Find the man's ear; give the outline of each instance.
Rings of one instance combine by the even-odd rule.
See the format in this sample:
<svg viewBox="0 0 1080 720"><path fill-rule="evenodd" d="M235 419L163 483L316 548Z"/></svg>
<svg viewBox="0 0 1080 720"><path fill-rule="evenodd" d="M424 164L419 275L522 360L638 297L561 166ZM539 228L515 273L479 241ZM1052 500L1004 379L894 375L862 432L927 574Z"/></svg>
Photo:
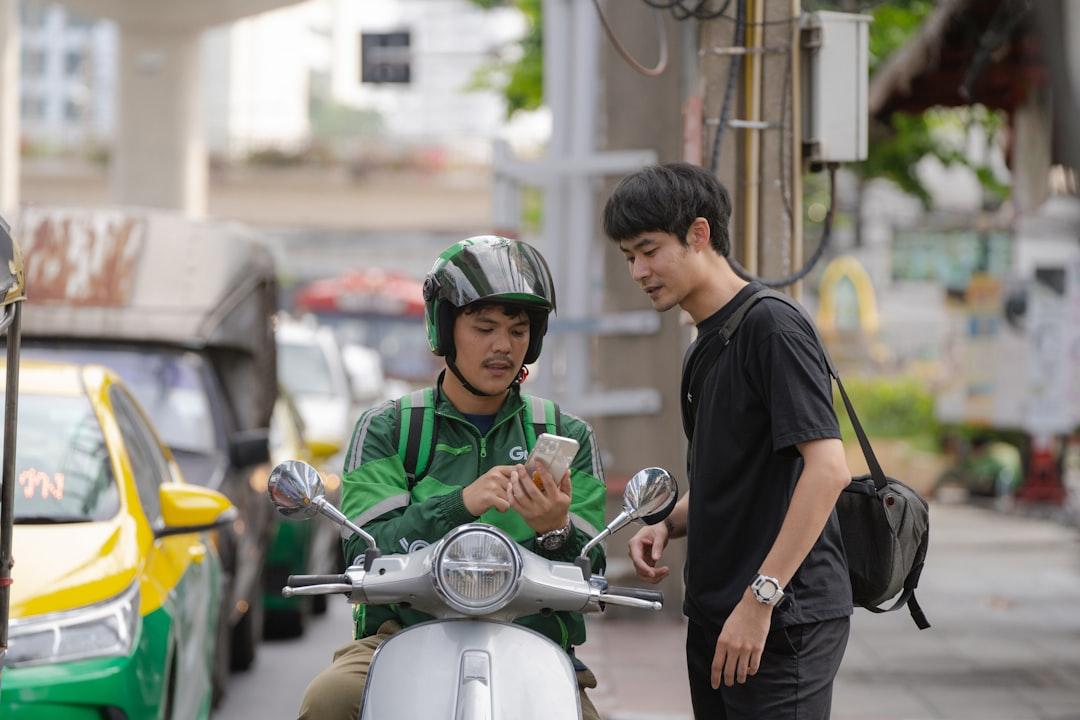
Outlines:
<svg viewBox="0 0 1080 720"><path fill-rule="evenodd" d="M686 240L689 247L697 251L707 250L710 246L711 240L711 229L707 220L702 217L696 217L687 230Z"/></svg>

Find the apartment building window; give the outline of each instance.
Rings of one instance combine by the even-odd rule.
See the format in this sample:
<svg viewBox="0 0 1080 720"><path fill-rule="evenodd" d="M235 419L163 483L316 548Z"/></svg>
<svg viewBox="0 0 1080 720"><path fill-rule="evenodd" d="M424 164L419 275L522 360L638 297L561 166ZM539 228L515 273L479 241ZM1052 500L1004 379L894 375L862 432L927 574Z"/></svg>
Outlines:
<svg viewBox="0 0 1080 720"><path fill-rule="evenodd" d="M85 59L85 53L81 50L68 50L64 56L64 72L67 77L74 77L79 76L82 72L83 66Z"/></svg>
<svg viewBox="0 0 1080 720"><path fill-rule="evenodd" d="M31 78L39 78L45 75L46 69L46 55L44 50L39 48L23 48L21 55L21 74L26 77Z"/></svg>
<svg viewBox="0 0 1080 720"><path fill-rule="evenodd" d="M32 30L37 30L45 27L47 16L49 8L42 2L35 0L24 0L19 5L21 26L25 29Z"/></svg>
<svg viewBox="0 0 1080 720"><path fill-rule="evenodd" d="M39 95L31 94L25 94L20 100L20 113L22 121L30 123L40 121L45 118L46 110L46 103L45 98Z"/></svg>
<svg viewBox="0 0 1080 720"><path fill-rule="evenodd" d="M83 117L83 105L71 99L67 99L64 103L64 120L70 122L79 122Z"/></svg>

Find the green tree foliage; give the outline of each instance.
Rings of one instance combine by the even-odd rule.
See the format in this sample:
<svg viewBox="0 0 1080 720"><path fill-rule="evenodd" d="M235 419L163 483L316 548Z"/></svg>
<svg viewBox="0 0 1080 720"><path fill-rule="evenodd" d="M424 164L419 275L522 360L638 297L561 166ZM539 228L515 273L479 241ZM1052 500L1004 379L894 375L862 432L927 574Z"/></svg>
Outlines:
<svg viewBox="0 0 1080 720"><path fill-rule="evenodd" d="M854 168L865 179L880 177L891 180L902 190L919 198L926 208L931 207L931 196L916 173L917 164L925 157L934 157L945 166L960 165L970 168L981 182L987 202L996 203L1007 198L1009 187L995 178L988 165L969 156L967 145L967 134L977 126L981 128L989 150L1004 122L1002 114L990 111L980 105L954 108L932 108L917 114L898 112L889 117L884 133L879 127L872 135L867 160ZM871 11L873 18L869 34L869 61L871 76L883 66L886 60L912 37L934 9L932 0L893 0L876 6Z"/></svg>
<svg viewBox="0 0 1080 720"><path fill-rule="evenodd" d="M501 91L507 101L507 117L519 111L537 109L543 103L543 60L541 0L470 0L476 5L486 9L509 5L515 7L522 12L528 22L528 30L518 44L518 58L511 60L497 60L487 64L479 70L470 85L470 89L493 89Z"/></svg>

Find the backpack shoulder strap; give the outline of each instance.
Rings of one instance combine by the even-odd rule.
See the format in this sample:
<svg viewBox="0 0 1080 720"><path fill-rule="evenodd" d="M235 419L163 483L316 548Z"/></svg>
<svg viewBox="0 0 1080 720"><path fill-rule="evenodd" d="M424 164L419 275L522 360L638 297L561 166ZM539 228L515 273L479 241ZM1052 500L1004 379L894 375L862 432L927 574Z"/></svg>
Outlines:
<svg viewBox="0 0 1080 720"><path fill-rule="evenodd" d="M522 398L525 403L525 414L523 427L529 452L535 446L537 438L545 432L561 436L561 412L558 404L545 398L522 394Z"/></svg>
<svg viewBox="0 0 1080 720"><path fill-rule="evenodd" d="M398 453L404 467L410 491L423 476L429 465L435 440L435 429L436 419L434 403L434 392L432 388L425 388L401 397L394 402L398 412Z"/></svg>

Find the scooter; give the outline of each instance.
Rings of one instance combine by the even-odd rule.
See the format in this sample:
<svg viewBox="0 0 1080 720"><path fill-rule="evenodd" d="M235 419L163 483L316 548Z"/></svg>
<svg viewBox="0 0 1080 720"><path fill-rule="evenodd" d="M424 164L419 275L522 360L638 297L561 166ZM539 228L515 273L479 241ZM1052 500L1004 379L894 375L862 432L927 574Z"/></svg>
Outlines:
<svg viewBox="0 0 1080 720"><path fill-rule="evenodd" d="M288 519L307 519L319 513L366 540L369 549L341 575L289 577L283 596L345 594L351 603L410 607L434 616L433 620L408 627L385 640L375 652L370 668L360 715L362 720L437 718L463 720L581 718L578 684L569 654L547 637L512 622L519 617L556 611L599 612L608 604L651 610L662 610L663 596L658 591L610 586L602 576L592 574L588 551L633 520L653 524L666 518L677 501L677 485L669 473L660 468L647 468L634 475L626 486L622 511L586 545L574 563L550 561L522 547L499 529L479 522L456 527L436 543L405 554L381 555L372 536L350 521L324 497L323 482L314 467L292 459L278 465L271 473L268 489L273 504Z"/></svg>

